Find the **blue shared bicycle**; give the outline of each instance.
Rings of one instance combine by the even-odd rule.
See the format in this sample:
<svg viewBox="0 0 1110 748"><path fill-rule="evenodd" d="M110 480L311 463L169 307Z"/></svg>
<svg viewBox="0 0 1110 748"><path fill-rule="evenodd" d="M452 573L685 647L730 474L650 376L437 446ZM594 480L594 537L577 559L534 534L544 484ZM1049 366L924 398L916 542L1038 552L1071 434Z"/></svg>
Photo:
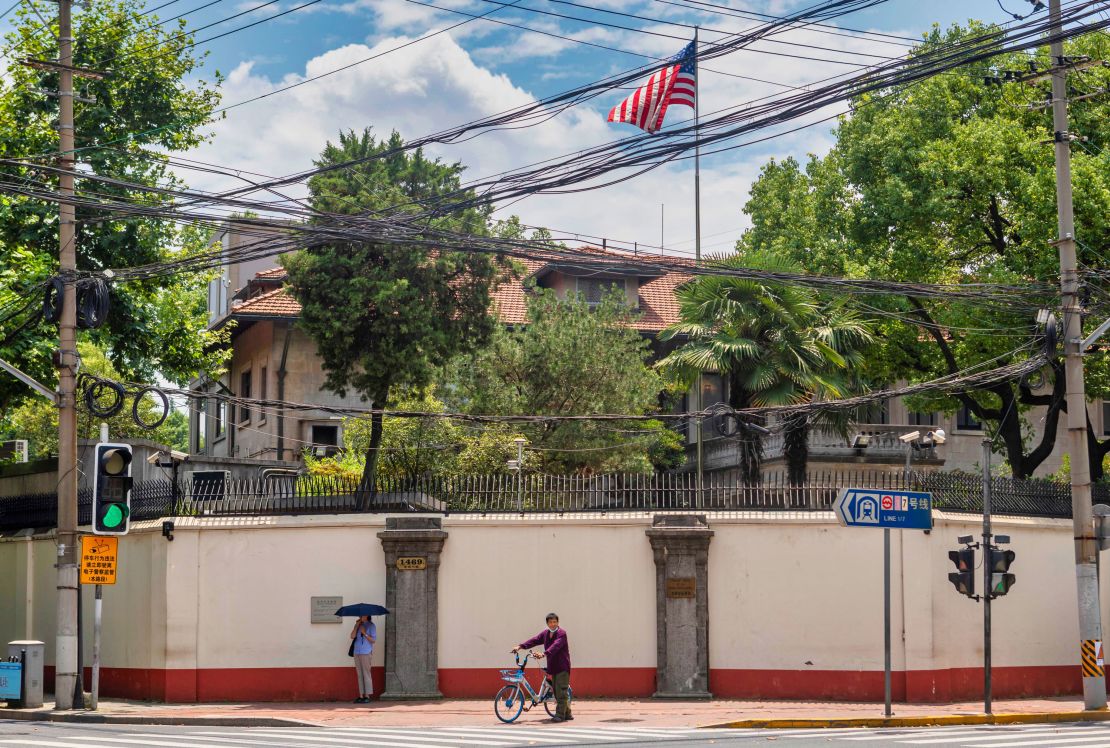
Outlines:
<svg viewBox="0 0 1110 748"><path fill-rule="evenodd" d="M538 691L534 689L525 676L525 669L530 658L534 656L532 652L528 652L522 660L519 653L514 653L517 668L500 670L501 678L507 684L500 689L495 697L494 707L497 718L504 723L512 723L525 711L542 704L549 716L555 717L557 706L552 679L545 674ZM567 695L568 703L572 698L572 690L568 687Z"/></svg>

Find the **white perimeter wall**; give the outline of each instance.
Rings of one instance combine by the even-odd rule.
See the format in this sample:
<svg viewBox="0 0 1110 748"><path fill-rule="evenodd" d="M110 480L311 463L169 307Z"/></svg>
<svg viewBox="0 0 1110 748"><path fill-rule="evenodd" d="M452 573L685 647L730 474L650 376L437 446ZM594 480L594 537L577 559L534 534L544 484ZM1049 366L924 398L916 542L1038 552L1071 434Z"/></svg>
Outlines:
<svg viewBox="0 0 1110 748"><path fill-rule="evenodd" d="M266 683L283 680L273 698L347 698L354 678L346 652L351 618L341 625L309 623L310 596L342 596L345 602L384 602L384 555L377 533L384 529L384 517L178 518L172 543L160 536L161 522L138 523L121 542L120 584L104 588L106 682L126 694L178 700L266 697ZM621 516L518 518L448 516L439 582L439 658L442 690L449 696L483 692L498 668L510 664L509 647L542 629L544 614L556 610L570 635L574 668L586 691L650 695L656 658L655 568L646 535L650 514ZM737 696L780 677L780 691L752 694L790 696L799 688L813 696L868 697L882 671L882 531L840 528L829 514L751 514L708 515L714 535L709 550L709 585L711 688ZM947 580L956 535L979 533L979 519L938 513L934 532L892 532L893 662L911 696L944 698L956 685L935 682L937 671L972 670L982 663L982 606L958 595ZM994 664L1018 680L1078 684L1078 640L1070 521L1000 519L994 530L1011 535L1017 585L994 605ZM47 643L47 663L53 662L55 544L52 536L0 538L0 641L34 637ZM86 665L91 663L92 589L84 590ZM380 621L375 665L384 665L385 626ZM1104 579L1104 621L1110 596Z"/></svg>

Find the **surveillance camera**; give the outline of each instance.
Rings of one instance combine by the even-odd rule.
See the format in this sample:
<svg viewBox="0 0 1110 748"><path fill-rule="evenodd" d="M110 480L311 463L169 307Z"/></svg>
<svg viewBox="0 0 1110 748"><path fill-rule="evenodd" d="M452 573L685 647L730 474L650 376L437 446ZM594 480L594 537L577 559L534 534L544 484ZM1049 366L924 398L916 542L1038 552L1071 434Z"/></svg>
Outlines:
<svg viewBox="0 0 1110 748"><path fill-rule="evenodd" d="M972 544L974 539L972 535L966 535L964 536L960 536L957 538L957 542L963 544L968 545Z"/></svg>
<svg viewBox="0 0 1110 748"><path fill-rule="evenodd" d="M163 455L163 452L159 451L155 451L150 454L146 459L149 464L154 465L158 462Z"/></svg>
<svg viewBox="0 0 1110 748"><path fill-rule="evenodd" d="M901 442L908 444L914 442L921 437L920 431L915 431L904 434L898 437Z"/></svg>
<svg viewBox="0 0 1110 748"><path fill-rule="evenodd" d="M939 428L929 433L932 435L934 443L939 445L945 443L946 439L946 432L942 429Z"/></svg>
<svg viewBox="0 0 1110 748"><path fill-rule="evenodd" d="M178 462L182 462L187 461L189 456L188 453L178 451L174 450L170 450L170 455L171 459Z"/></svg>

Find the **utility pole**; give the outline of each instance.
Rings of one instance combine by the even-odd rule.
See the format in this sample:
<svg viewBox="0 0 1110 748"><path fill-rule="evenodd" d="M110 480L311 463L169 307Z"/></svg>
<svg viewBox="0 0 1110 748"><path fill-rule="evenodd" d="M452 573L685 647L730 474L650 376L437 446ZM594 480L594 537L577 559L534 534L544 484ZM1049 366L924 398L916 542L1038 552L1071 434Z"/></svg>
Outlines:
<svg viewBox="0 0 1110 748"><path fill-rule="evenodd" d="M55 362L59 370L58 526L57 607L55 693L57 710L65 710L75 708L73 695L79 668L77 660L77 601L78 589L77 546L77 503L78 473L77 468L76 352L75 222L73 165L74 142L72 0L58 0L59 14L59 91L59 192L61 197L59 231L60 271L64 285L63 304L59 328L60 343Z"/></svg>
<svg viewBox="0 0 1110 748"><path fill-rule="evenodd" d="M696 384L697 391L695 407L699 413L696 423L697 432L696 465L696 507L702 507L704 503L704 454L703 450L704 420L700 413L704 408L703 372L699 371ZM700 96L695 89L694 103L695 117L695 262L698 267L702 264L701 251L700 179L700 131L699 127L700 103ZM694 57L695 81L698 73L698 42L699 28L695 26L694 45Z"/></svg>
<svg viewBox="0 0 1110 748"><path fill-rule="evenodd" d="M988 437L982 440L982 475L983 509L982 541L981 545L983 557L983 587L984 677L984 712L988 715L992 714L992 630L991 611L992 589L992 571L990 562L992 545L991 504L991 492L992 486L990 465L992 442Z"/></svg>
<svg viewBox="0 0 1110 748"><path fill-rule="evenodd" d="M1081 658L1085 646L1096 651L1101 645L1100 607L1096 565L1098 551L1092 524L1092 500L1087 439L1087 412L1084 386L1081 313L1078 292L1077 263L1070 164L1070 140L1067 109L1067 62L1064 58L1062 41L1055 40L1050 43L1052 66L1051 81L1058 219L1057 247L1059 252L1064 339L1067 418L1071 464L1071 484ZM1096 672L1084 668L1082 679L1085 709L1104 709L1107 704L1104 670L1099 666ZM1061 0L1049 0L1050 34L1056 37L1061 31Z"/></svg>

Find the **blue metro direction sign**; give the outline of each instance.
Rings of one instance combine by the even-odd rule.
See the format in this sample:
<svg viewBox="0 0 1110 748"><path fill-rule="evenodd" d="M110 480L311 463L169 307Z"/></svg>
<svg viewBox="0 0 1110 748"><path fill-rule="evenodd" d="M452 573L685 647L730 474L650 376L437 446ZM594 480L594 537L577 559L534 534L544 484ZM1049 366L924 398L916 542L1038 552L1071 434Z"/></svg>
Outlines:
<svg viewBox="0 0 1110 748"><path fill-rule="evenodd" d="M932 498L931 493L860 488L844 488L834 503L833 508L841 524L848 527L864 527L932 530Z"/></svg>

